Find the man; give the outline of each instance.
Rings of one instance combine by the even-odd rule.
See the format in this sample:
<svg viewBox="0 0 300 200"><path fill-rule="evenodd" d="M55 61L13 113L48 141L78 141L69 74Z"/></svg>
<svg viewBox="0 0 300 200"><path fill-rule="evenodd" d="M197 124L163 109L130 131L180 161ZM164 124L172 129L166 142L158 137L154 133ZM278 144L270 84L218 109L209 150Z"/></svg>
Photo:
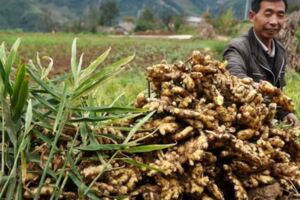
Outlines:
<svg viewBox="0 0 300 200"><path fill-rule="evenodd" d="M229 72L241 78L246 77L251 77L255 82L264 81L268 81L277 87L282 89L285 84L284 78L286 66L286 52L283 46L275 38L281 29L285 19L285 15L288 5L286 0L252 0L251 9L249 13L249 18L253 25L249 32L241 37L234 39L229 45L224 54L224 59L228 60L228 67ZM298 121L294 113L287 113L279 112L279 118L293 125L297 125Z"/></svg>

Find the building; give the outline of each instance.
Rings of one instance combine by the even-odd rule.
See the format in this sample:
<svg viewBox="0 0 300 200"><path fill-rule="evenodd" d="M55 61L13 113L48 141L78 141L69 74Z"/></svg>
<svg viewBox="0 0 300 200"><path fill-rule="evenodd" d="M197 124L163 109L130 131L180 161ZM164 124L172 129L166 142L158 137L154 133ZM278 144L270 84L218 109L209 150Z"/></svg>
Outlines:
<svg viewBox="0 0 300 200"><path fill-rule="evenodd" d="M189 26L192 26L197 27L199 24L203 19L199 17L193 16L186 16L184 19L185 24Z"/></svg>
<svg viewBox="0 0 300 200"><path fill-rule="evenodd" d="M127 35L133 32L135 28L135 24L131 22L121 22L116 26L115 25L114 29L117 33Z"/></svg>

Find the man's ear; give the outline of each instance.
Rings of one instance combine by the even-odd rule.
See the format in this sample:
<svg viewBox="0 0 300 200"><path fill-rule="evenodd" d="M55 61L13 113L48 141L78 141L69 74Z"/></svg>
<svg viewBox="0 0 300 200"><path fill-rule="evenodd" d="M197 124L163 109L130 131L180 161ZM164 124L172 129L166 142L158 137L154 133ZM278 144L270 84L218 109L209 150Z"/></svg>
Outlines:
<svg viewBox="0 0 300 200"><path fill-rule="evenodd" d="M254 11L250 10L248 14L248 17L251 22L253 22L254 18L256 14Z"/></svg>

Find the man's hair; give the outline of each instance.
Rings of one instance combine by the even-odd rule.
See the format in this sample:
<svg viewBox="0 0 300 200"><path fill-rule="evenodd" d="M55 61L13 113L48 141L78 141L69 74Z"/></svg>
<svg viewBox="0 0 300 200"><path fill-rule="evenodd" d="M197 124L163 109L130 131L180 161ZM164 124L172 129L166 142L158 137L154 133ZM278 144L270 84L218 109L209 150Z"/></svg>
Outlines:
<svg viewBox="0 0 300 200"><path fill-rule="evenodd" d="M287 0L252 0L251 6L251 10L255 12L256 13L259 11L260 7L260 3L263 1L267 1L274 2L283 1L285 5L285 11L287 11L288 7L288 5Z"/></svg>

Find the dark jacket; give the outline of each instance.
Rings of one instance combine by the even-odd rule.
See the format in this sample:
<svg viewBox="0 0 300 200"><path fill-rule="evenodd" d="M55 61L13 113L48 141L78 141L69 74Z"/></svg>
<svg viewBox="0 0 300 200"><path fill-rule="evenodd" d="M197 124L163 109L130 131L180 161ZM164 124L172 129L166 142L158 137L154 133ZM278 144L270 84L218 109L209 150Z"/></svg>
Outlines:
<svg viewBox="0 0 300 200"><path fill-rule="evenodd" d="M248 33L238 38L232 40L228 47L225 51L223 55L224 59L228 60L228 64L227 68L231 74L235 75L241 78L246 77L251 77L254 81L259 82L260 80L264 80L268 81L278 88L282 88L285 84L284 78L286 66L286 52L284 48L279 41L275 40L275 56L274 65L270 66L268 61L266 55L261 45L257 40L254 34L253 28L251 28Z"/></svg>

